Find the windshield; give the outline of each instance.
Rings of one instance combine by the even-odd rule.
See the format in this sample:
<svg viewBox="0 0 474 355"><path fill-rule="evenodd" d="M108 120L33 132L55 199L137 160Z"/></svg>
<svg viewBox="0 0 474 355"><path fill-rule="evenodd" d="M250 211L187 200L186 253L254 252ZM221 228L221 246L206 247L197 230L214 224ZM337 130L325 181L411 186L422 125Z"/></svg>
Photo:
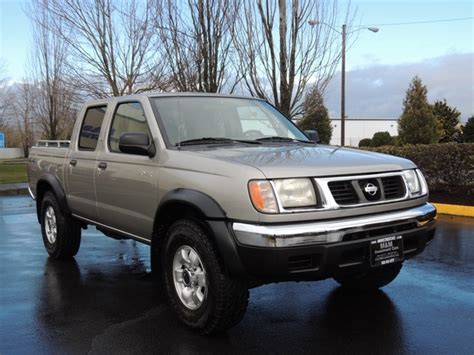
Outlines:
<svg viewBox="0 0 474 355"><path fill-rule="evenodd" d="M175 146L183 142L194 140L193 143L199 144L202 139L201 144L209 143L214 138L221 138L217 140L212 142L223 142L222 138L237 142L254 141L264 138L286 138L290 140L297 140L308 141L307 137L285 117L265 101L241 98L219 97L156 97L151 99L152 104L158 112L170 144Z"/></svg>

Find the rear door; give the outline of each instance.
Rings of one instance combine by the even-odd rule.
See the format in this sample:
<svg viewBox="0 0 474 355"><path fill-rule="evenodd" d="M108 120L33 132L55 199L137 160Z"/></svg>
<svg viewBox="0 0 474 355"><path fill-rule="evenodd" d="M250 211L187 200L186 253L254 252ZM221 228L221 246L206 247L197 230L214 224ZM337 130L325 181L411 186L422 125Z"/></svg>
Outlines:
<svg viewBox="0 0 474 355"><path fill-rule="evenodd" d="M157 208L158 178L158 166L157 159L146 156L122 153L119 148L119 139L122 134L128 132L143 132L149 135L149 141L153 142L149 122L154 117L146 117L142 103L138 101L117 102L108 130L104 147L99 154L97 162L96 179L96 187L97 203L99 214L99 222L141 238L150 239L154 217Z"/></svg>
<svg viewBox="0 0 474 355"><path fill-rule="evenodd" d="M67 195L68 205L72 212L81 216L96 221L98 212L96 206L96 200L94 188L94 182L99 138L107 108L106 104L91 106L86 109L77 139L72 144L69 155L65 163L65 175L67 183L66 187Z"/></svg>

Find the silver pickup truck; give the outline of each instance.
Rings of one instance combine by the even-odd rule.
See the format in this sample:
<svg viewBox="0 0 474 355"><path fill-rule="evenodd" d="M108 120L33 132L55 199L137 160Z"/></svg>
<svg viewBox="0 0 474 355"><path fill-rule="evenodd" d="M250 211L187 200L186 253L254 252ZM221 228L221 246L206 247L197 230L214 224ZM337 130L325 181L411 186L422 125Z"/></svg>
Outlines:
<svg viewBox="0 0 474 355"><path fill-rule="evenodd" d="M332 277L344 287L359 290L373 290L389 284L400 271L403 261L420 253L434 237L436 210L428 201L428 189L423 175L411 161L391 156L346 148L319 145L284 116L268 103L259 99L209 94L143 94L88 102L79 114L70 141L42 141L31 149L28 164L30 194L36 202L44 245L51 258L71 258L79 251L82 230L91 224L107 236L119 239L128 238L150 245L152 270L161 284L173 309L183 323L205 334L229 328L241 320L247 308L249 289L270 282L293 281L315 281Z"/></svg>

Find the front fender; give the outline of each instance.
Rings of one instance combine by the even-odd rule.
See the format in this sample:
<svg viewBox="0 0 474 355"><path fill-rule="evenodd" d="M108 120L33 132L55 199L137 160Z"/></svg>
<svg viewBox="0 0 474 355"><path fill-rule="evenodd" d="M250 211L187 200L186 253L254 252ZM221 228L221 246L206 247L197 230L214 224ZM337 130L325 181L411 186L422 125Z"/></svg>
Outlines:
<svg viewBox="0 0 474 355"><path fill-rule="evenodd" d="M185 209L188 208L198 216L203 219L201 222L207 226L211 233L211 237L218 250L219 254L229 273L235 277L242 277L246 274L237 251L234 239L228 225L227 215L220 205L211 197L199 191L188 189L178 189L168 192L162 199L156 214L154 229L155 231L159 230L160 222L161 217L165 216L170 210L173 213L172 220L177 220L182 216L178 215L182 212L184 218ZM173 206L181 206L184 208L173 208Z"/></svg>
<svg viewBox="0 0 474 355"><path fill-rule="evenodd" d="M189 189L180 188L169 192L163 197L160 203L159 211L166 207L166 205L177 202L189 205L197 209L208 219L222 219L226 218L226 213L216 201L211 197L201 192L195 190Z"/></svg>

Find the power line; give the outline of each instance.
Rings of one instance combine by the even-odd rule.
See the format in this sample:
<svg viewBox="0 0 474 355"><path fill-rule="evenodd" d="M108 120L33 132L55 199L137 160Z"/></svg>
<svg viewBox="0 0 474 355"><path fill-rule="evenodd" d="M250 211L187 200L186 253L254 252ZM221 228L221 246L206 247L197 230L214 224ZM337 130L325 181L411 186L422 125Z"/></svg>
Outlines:
<svg viewBox="0 0 474 355"><path fill-rule="evenodd" d="M393 26L404 25L425 24L430 23L451 22L458 21L473 20L474 18L474 17L467 17L463 18L455 18L447 19L429 20L423 21L403 22L395 23L375 24L356 26L359 27L380 26Z"/></svg>

